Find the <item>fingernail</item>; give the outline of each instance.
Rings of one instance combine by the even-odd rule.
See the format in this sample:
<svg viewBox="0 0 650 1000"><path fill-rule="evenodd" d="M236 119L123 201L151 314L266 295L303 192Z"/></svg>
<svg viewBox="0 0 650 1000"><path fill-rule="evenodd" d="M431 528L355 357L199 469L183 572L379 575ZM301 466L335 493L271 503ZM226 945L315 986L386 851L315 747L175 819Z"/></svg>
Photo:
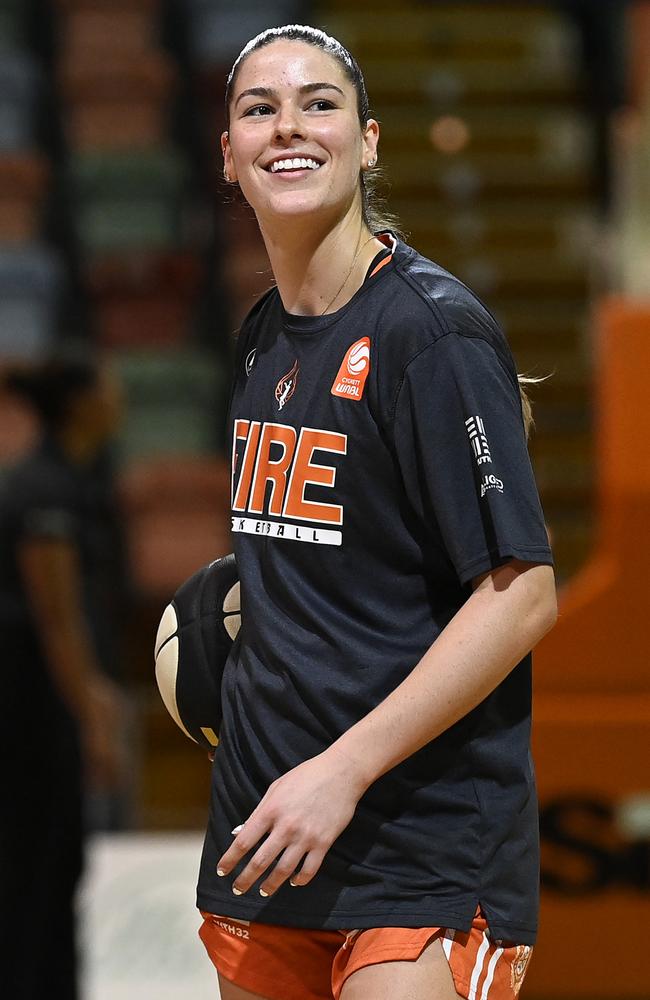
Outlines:
<svg viewBox="0 0 650 1000"><path fill-rule="evenodd" d="M291 880L289 880L289 882L290 886L295 887L299 887L298 884Z"/></svg>
<svg viewBox="0 0 650 1000"><path fill-rule="evenodd" d="M224 870L220 868L218 868L217 867L216 872L219 877L223 877L226 874Z"/></svg>
<svg viewBox="0 0 650 1000"><path fill-rule="evenodd" d="M242 895L242 890L238 889L237 887L233 886L232 889L233 895L234 893L237 897L238 896Z"/></svg>
<svg viewBox="0 0 650 1000"><path fill-rule="evenodd" d="M260 897L261 896L268 899L269 893L264 890L261 887L259 890Z"/></svg>
<svg viewBox="0 0 650 1000"><path fill-rule="evenodd" d="M237 835L243 828L244 824L240 824L240 825L235 827L231 832L231 835Z"/></svg>

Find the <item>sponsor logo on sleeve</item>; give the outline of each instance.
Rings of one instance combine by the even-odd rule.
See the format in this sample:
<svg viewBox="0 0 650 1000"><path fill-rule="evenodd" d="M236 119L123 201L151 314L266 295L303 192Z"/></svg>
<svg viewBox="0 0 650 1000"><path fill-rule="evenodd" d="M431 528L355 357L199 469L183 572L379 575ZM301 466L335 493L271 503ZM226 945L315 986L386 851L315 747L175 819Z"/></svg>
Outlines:
<svg viewBox="0 0 650 1000"><path fill-rule="evenodd" d="M349 347L344 357L331 388L331 394L355 401L361 400L364 391L365 383L370 370L370 340L367 336L358 340Z"/></svg>
<svg viewBox="0 0 650 1000"><path fill-rule="evenodd" d="M480 488L480 494L481 498L485 496L486 492L494 489L501 493L504 491L504 485L502 481L493 474L486 474L481 481Z"/></svg>
<svg viewBox="0 0 650 1000"><path fill-rule="evenodd" d="M479 469L488 464L492 465L492 457L482 418L478 415L474 415L465 420L465 424L476 462ZM484 472L480 481L480 497L484 498L488 491L495 490L500 493L504 493L504 482L493 473Z"/></svg>
<svg viewBox="0 0 650 1000"><path fill-rule="evenodd" d="M492 462L491 454L483 422L479 415L475 415L468 418L465 423L477 464L479 467L483 464Z"/></svg>

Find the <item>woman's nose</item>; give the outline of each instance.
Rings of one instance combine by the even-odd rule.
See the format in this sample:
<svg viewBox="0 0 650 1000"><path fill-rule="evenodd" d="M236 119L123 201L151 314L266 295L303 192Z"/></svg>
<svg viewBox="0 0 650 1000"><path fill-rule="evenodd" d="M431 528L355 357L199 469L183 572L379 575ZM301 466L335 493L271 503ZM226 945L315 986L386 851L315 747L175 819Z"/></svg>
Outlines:
<svg viewBox="0 0 650 1000"><path fill-rule="evenodd" d="M290 140L295 137L300 138L304 138L305 133L304 124L299 111L292 105L283 105L280 109L276 121L276 133L278 138L284 141Z"/></svg>

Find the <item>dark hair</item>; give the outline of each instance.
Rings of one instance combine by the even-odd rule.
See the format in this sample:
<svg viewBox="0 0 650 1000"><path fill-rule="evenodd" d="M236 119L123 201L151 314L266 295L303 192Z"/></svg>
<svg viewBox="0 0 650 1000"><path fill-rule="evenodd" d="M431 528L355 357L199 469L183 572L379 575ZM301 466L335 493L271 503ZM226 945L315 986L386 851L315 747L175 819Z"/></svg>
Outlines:
<svg viewBox="0 0 650 1000"><path fill-rule="evenodd" d="M5 389L25 400L35 411L48 428L56 430L64 423L69 411L70 404L76 396L96 386L99 380L98 366L92 359L56 357L37 365L16 367L5 370L2 381Z"/></svg>
<svg viewBox="0 0 650 1000"><path fill-rule="evenodd" d="M248 42L237 57L228 76L225 91L225 105L226 121L229 122L230 103L233 89L240 67L250 54L278 40L300 41L312 45L336 59L355 89L357 100L357 111L361 129L365 128L370 113L368 96L364 79L357 61L340 42L320 29L305 25L290 24L284 26L266 29ZM360 173L363 220L373 233L388 228L399 234L399 223L396 217L386 211L383 198L377 193L377 182L382 179L381 169L374 167Z"/></svg>

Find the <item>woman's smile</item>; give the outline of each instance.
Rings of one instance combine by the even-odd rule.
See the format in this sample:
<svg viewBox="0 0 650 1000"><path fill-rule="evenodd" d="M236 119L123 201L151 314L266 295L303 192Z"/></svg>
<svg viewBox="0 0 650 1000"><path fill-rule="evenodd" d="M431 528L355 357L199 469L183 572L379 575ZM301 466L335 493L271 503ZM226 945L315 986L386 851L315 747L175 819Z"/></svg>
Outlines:
<svg viewBox="0 0 650 1000"><path fill-rule="evenodd" d="M284 156L275 160L265 169L272 173L281 173L285 175L300 175L318 170L322 164L311 157L297 156L292 157L288 156Z"/></svg>

